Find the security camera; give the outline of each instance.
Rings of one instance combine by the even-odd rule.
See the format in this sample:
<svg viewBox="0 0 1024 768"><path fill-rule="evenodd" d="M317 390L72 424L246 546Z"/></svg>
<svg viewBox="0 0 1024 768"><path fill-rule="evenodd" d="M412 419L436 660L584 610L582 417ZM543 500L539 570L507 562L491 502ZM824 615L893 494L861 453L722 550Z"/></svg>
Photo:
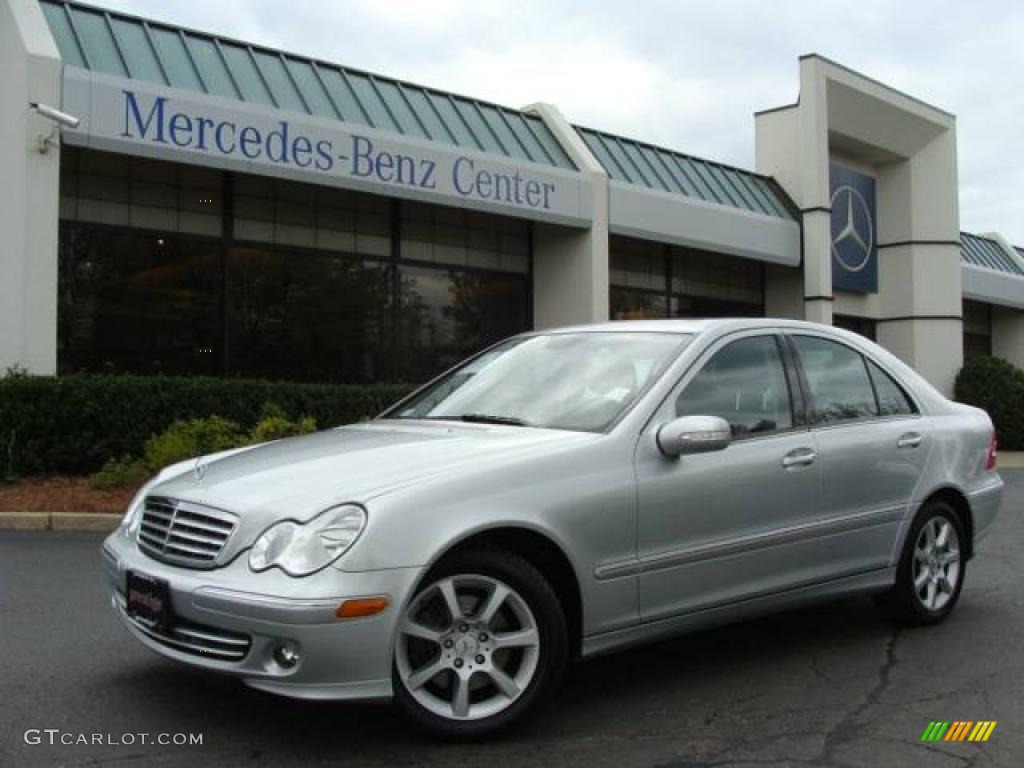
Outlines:
<svg viewBox="0 0 1024 768"><path fill-rule="evenodd" d="M30 103L30 106L39 114L44 117L57 123L62 126L74 129L80 125L81 119L77 117L59 110L51 106L38 103Z"/></svg>

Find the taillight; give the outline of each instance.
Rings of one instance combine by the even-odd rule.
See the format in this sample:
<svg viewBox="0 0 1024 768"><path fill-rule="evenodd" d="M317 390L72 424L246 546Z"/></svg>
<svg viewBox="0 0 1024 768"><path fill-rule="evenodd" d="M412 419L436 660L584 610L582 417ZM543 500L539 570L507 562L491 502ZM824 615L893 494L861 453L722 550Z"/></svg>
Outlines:
<svg viewBox="0 0 1024 768"><path fill-rule="evenodd" d="M986 470L991 471L995 470L997 466L997 460L998 456L997 449L997 438L995 432L993 431L990 437L988 449L988 454L986 464Z"/></svg>

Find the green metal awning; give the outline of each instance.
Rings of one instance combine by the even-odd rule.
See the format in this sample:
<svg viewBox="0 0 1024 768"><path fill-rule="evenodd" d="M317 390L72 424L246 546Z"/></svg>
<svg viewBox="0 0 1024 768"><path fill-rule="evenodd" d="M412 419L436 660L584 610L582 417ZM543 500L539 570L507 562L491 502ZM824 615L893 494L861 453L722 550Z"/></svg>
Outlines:
<svg viewBox="0 0 1024 768"><path fill-rule="evenodd" d="M606 171L610 179L654 190L678 194L694 199L765 215L792 220L797 218L796 208L785 193L771 178L745 170L697 158L660 147L583 127L575 126L577 132Z"/></svg>
<svg viewBox="0 0 1024 768"><path fill-rule="evenodd" d="M966 264L1003 272L1019 276L1024 276L1024 271L1012 257L1003 248L998 242L990 238L961 231L961 259ZM1019 254L1021 249L1017 248Z"/></svg>
<svg viewBox="0 0 1024 768"><path fill-rule="evenodd" d="M41 0L41 6L66 65L93 71L366 126L414 137L575 171L573 163L540 118L521 111L284 52L65 0Z"/></svg>

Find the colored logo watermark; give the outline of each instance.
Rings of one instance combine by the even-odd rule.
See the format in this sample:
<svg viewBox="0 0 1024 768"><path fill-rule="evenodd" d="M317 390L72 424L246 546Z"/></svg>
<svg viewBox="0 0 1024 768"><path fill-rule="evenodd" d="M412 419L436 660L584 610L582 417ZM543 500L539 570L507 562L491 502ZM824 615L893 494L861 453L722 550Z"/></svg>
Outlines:
<svg viewBox="0 0 1024 768"><path fill-rule="evenodd" d="M940 741L955 742L969 741L974 742L983 742L988 740L997 725L997 721L931 721L921 737L921 742L936 742Z"/></svg>

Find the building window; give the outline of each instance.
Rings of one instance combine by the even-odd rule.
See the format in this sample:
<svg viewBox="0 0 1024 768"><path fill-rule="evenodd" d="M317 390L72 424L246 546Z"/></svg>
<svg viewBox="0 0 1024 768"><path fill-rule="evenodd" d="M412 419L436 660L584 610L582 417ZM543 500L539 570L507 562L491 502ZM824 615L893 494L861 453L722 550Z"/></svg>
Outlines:
<svg viewBox="0 0 1024 768"><path fill-rule="evenodd" d="M228 372L233 376L293 380L372 381L390 378L389 348L391 313L391 270L386 263L324 253L298 253L287 249L231 247L226 254L227 298L226 327Z"/></svg>
<svg viewBox="0 0 1024 768"><path fill-rule="evenodd" d="M965 359L992 355L992 306L981 302L965 300L962 307L963 317L963 342Z"/></svg>
<svg viewBox="0 0 1024 768"><path fill-rule="evenodd" d="M58 351L61 371L124 372L210 375L220 373L223 348L221 245L216 241L170 234L160 235L65 222L60 230Z"/></svg>
<svg viewBox="0 0 1024 768"><path fill-rule="evenodd" d="M396 333L398 378L409 381L422 381L450 367L469 354L528 327L526 296L531 289L525 277L520 275L435 269L403 265L400 269L399 309L396 315Z"/></svg>
<svg viewBox="0 0 1024 768"><path fill-rule="evenodd" d="M234 179L234 214L232 222L234 238L239 241L332 251L386 258L391 257L391 208L389 199L342 190L252 175L236 175Z"/></svg>
<svg viewBox="0 0 1024 768"><path fill-rule="evenodd" d="M877 337L877 323L874 319L847 315L834 315L833 320L833 326L856 333L872 341L876 341Z"/></svg>
<svg viewBox="0 0 1024 768"><path fill-rule="evenodd" d="M529 271L529 223L524 221L455 208L449 208L413 202L403 202L401 206L401 259L405 261L474 268L525 274Z"/></svg>
<svg viewBox="0 0 1024 768"><path fill-rule="evenodd" d="M764 316L764 272L762 263L731 256L671 246L669 250L672 301L672 316L680 317Z"/></svg>
<svg viewBox="0 0 1024 768"><path fill-rule="evenodd" d="M59 364L60 372L91 371L223 375L257 378L357 382L388 380L425 381L472 352L530 327L530 225L522 221L269 178L227 174L168 163L68 148L62 159L62 217L60 237Z"/></svg>
<svg viewBox="0 0 1024 768"><path fill-rule="evenodd" d="M610 243L610 292L611 318L617 320L677 317L764 316L764 269L760 263L726 255L666 245L650 241L614 236Z"/></svg>
<svg viewBox="0 0 1024 768"><path fill-rule="evenodd" d="M60 216L62 220L172 233L220 237L222 229L224 174L216 170L63 146L61 153Z"/></svg>

